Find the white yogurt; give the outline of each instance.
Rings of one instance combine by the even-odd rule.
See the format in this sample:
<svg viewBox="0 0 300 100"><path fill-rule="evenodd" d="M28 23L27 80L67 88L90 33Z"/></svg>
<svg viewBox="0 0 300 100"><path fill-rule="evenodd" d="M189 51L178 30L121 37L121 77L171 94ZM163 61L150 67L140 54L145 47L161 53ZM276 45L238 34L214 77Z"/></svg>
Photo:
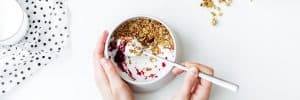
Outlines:
<svg viewBox="0 0 300 100"><path fill-rule="evenodd" d="M163 71L168 67L172 67L163 62L157 60L144 55L138 56L137 57L135 53L130 52L130 50L132 50L136 47L142 47L142 46L137 40L133 40L132 42L126 44L125 51L123 52L125 55L125 61L124 70L122 70L122 66L118 66L118 65L115 61L114 57L116 56L117 49L112 51L112 52L107 53L111 56L110 58L114 63L115 65L119 67L121 73L121 77L124 79L126 79L134 81L144 82L148 81L152 81L160 77L160 76L164 76L169 71ZM159 47L161 51L161 53L157 55L157 56L173 61L175 60L175 50L171 50L166 48ZM117 47L120 46L121 42L120 40L117 40ZM145 52L150 52L152 51L148 48L145 49Z"/></svg>

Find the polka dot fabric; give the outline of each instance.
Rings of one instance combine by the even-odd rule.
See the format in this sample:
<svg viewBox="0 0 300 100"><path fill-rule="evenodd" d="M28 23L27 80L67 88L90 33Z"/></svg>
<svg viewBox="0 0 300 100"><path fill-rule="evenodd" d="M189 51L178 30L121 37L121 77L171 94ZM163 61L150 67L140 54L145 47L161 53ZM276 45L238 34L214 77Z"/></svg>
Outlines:
<svg viewBox="0 0 300 100"><path fill-rule="evenodd" d="M69 18L65 2L64 0L16 0L24 10L27 15L29 23L27 32L23 39L17 43L12 45L0 45L0 95L4 94L8 91L14 87L18 86L20 84L34 73L50 62L58 56L63 49L66 44L69 37Z"/></svg>

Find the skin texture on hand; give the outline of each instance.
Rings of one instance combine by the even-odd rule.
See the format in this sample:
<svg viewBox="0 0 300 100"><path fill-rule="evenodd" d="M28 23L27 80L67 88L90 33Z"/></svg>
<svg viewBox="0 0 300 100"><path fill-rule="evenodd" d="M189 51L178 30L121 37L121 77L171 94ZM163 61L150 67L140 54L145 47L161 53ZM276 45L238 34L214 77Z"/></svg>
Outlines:
<svg viewBox="0 0 300 100"><path fill-rule="evenodd" d="M96 83L102 96L103 100L133 100L133 93L131 89L129 87L121 78L116 68L109 59L108 59L104 57L104 53L105 43L108 36L108 32L106 31L105 31L100 38L96 49L94 53L95 77ZM210 68L206 66L196 63L188 62L186 62L182 65L189 67L189 72L188 70L182 86L179 91L173 98L173 100L208 100L212 86L210 82L202 79L198 77L198 75L199 71L205 73L209 75L213 75L213 70ZM184 71L177 68L175 68L171 71L176 75L178 75L184 72Z"/></svg>
<svg viewBox="0 0 300 100"><path fill-rule="evenodd" d="M201 77L198 77L199 72L201 72L205 73L209 75L213 75L213 70L210 68L206 66L196 63L188 62L186 62L182 65L189 67L189 71L187 71L184 81L184 82L181 88L177 94L173 98L173 100L208 100L210 95L212 85L211 82L208 81L200 78ZM182 73L184 71L175 68L173 71L173 73L178 74Z"/></svg>
<svg viewBox="0 0 300 100"><path fill-rule="evenodd" d="M112 63L112 62L104 57L104 48L107 36L108 36L108 32L105 31L102 35L97 45L97 47L94 54L95 72L95 78L97 86L98 86L103 98L103 100L133 100L133 94L131 90L127 84L122 80L116 68Z"/></svg>

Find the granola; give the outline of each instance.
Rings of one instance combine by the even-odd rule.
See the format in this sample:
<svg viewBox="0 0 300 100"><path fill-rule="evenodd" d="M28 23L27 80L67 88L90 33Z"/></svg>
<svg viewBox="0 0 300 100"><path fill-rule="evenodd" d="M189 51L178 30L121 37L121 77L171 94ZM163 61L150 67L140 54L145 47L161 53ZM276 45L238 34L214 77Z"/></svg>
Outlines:
<svg viewBox="0 0 300 100"><path fill-rule="evenodd" d="M138 54L137 50L139 50L143 48L150 48L153 54L156 55L160 53L160 49L159 46L163 47L164 48L172 49L173 51L174 47L173 39L171 36L167 28L161 23L155 20L148 18L144 17L140 17L132 20L129 20L125 22L116 29L113 34L115 34L112 36L118 39L122 39L128 42L132 41L133 39L137 39L142 45L144 47L140 48L136 48L135 50L130 50L133 52Z"/></svg>
<svg viewBox="0 0 300 100"><path fill-rule="evenodd" d="M209 9L211 12L211 18L212 16L211 22L212 26L216 26L218 21L217 18L223 16L223 14L221 10L222 5L220 4L225 4L227 6L231 6L232 2L232 0L218 0L218 4L216 3L212 0L202 0L202 2L200 4L201 7Z"/></svg>
<svg viewBox="0 0 300 100"><path fill-rule="evenodd" d="M159 61L152 57L145 56L141 56L143 51L150 52L158 57L162 57L168 60L175 61L175 50L173 37L167 27L158 21L147 17L135 17L137 18L130 19L124 22L115 29L111 35L108 47L108 53L109 57L120 70L122 72L120 73L122 78L129 79L133 81L150 81L155 79L160 76L161 76L167 73L163 72L170 70L171 65L167 65L165 62Z"/></svg>

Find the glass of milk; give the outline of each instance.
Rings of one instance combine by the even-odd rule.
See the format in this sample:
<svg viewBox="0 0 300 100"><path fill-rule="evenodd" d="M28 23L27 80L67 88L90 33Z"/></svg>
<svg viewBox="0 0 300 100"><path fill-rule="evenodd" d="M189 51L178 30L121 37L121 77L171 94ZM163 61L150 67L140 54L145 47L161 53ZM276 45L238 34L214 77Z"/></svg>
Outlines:
<svg viewBox="0 0 300 100"><path fill-rule="evenodd" d="M28 24L28 19L26 14L20 6L16 0L0 0L0 45L8 45L16 43L21 39L23 38L26 32Z"/></svg>

